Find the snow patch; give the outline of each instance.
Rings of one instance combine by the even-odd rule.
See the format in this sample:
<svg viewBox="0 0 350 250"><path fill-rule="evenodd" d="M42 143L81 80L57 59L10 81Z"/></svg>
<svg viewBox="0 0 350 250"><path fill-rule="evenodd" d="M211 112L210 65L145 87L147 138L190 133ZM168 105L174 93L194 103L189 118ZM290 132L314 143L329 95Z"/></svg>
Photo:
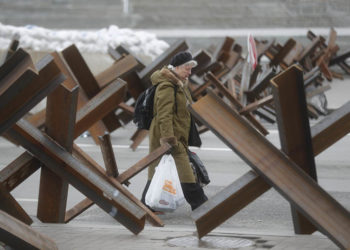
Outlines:
<svg viewBox="0 0 350 250"><path fill-rule="evenodd" d="M144 31L135 31L125 28L120 28L114 25L98 30L53 30L33 25L27 25L23 27L17 27L0 23L0 49L7 49L10 43L12 38L15 34L19 34L20 38L20 48L36 51L60 51L74 43L82 53L101 53L106 54L108 50L108 45L114 48L120 45L123 45L129 48L133 53L137 55L150 57L153 60L165 51L170 46L165 41L157 39L156 35L152 33Z"/></svg>

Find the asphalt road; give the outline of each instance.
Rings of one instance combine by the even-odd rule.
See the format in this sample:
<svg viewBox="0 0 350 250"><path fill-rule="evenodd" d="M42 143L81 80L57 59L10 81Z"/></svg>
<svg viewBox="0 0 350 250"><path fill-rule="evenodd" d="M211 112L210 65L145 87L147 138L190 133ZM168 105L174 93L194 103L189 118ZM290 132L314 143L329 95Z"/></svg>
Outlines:
<svg viewBox="0 0 350 250"><path fill-rule="evenodd" d="M239 228L244 232L270 232L288 234L293 234L289 203L274 189L270 190L226 222L221 227ZM229 149L210 132L206 132L202 137L204 144L201 149L193 149L200 157L207 167L212 182L205 189L206 194L211 197L245 173L250 169L238 156ZM350 147L350 135L348 135L316 158L317 171L319 179L319 184L346 208L350 211L350 172L348 151ZM113 133L112 137L117 163L121 173L148 153L147 140L134 152L129 148L129 138L133 131L130 125L123 129ZM30 215L34 217L36 213L36 208L40 175L39 170L11 193ZM93 206L73 221L72 223L112 224L118 223L97 206ZM190 207L186 204L173 213L166 214L160 216L167 225L183 227L193 225L190 215ZM14 147L1 138L0 142L1 160L1 168L3 167L23 151L23 149ZM98 162L103 165L102 157L99 148L95 146L90 138L80 138L76 141L84 150ZM145 170L131 180L130 191L140 198L146 179L146 172ZM68 201L68 208L85 198L77 191L70 186ZM271 128L268 139L279 147L277 130Z"/></svg>

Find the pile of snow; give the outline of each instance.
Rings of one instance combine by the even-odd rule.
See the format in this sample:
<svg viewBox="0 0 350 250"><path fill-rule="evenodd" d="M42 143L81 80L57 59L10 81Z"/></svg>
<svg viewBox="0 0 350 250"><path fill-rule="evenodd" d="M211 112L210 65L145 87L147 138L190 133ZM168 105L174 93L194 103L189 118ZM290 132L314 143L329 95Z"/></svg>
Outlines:
<svg viewBox="0 0 350 250"><path fill-rule="evenodd" d="M157 39L156 35L148 32L140 31L134 31L130 29L121 29L114 25L95 31L73 30L52 30L32 25L28 25L24 27L17 27L9 25L4 25L0 23L0 49L7 49L10 43L12 38L15 34L19 34L20 38L20 47L35 51L60 51L74 43L78 47L81 52L92 53L107 53L108 45L114 48L120 45L124 45L130 49L135 54L149 57L153 60L167 49L169 46L165 41Z"/></svg>

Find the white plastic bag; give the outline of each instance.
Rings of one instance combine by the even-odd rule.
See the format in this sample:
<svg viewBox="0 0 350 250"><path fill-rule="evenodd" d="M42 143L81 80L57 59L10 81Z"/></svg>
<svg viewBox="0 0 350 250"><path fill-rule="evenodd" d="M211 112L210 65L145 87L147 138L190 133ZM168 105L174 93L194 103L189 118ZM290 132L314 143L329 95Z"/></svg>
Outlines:
<svg viewBox="0 0 350 250"><path fill-rule="evenodd" d="M146 194L145 201L148 206L157 211L172 212L178 207L184 203L184 197L177 171L174 159L169 153L169 155L165 154L162 158L155 170L155 173L153 177L148 190Z"/></svg>

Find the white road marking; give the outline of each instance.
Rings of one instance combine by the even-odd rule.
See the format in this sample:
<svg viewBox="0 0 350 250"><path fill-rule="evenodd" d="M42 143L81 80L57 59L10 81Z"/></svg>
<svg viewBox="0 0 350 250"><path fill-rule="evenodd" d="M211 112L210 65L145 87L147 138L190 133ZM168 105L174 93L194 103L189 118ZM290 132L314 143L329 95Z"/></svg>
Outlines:
<svg viewBox="0 0 350 250"><path fill-rule="evenodd" d="M25 202L38 202L38 199L24 198L16 198L17 201L22 202L20 201Z"/></svg>
<svg viewBox="0 0 350 250"><path fill-rule="evenodd" d="M232 151L230 148L226 147L202 147L198 149L201 151ZM77 145L82 148L87 148L96 147L96 145L95 144L91 144L79 143ZM129 149L130 147L130 145L112 145L113 148L118 149ZM139 145L141 146L138 146L139 149L149 149L149 146ZM278 132L278 130L269 130L269 133L272 134L277 134ZM197 149L199 148L194 148ZM191 150L191 147L190 148Z"/></svg>

